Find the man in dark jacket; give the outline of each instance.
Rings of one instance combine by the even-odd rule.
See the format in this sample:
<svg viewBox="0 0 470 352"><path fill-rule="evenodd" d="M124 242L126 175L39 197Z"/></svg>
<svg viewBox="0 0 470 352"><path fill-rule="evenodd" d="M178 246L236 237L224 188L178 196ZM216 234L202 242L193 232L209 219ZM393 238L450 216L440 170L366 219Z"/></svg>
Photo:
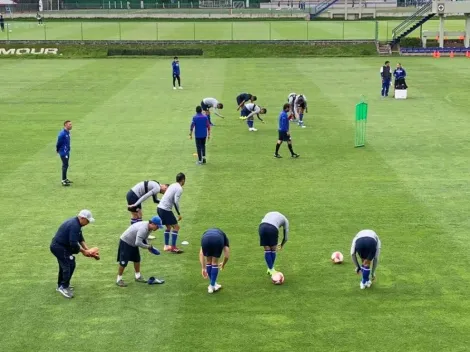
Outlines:
<svg viewBox="0 0 470 352"><path fill-rule="evenodd" d="M389 90L391 83L391 73L390 62L386 60L385 65L381 67L380 72L382 80L382 88L381 93L382 97L384 97L388 96Z"/></svg>

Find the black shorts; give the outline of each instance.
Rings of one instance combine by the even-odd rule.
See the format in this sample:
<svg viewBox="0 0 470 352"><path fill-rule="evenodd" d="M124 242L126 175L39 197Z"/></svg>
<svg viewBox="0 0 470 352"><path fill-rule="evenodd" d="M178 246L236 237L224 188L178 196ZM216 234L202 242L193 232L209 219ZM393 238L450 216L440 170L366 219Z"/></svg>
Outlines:
<svg viewBox="0 0 470 352"><path fill-rule="evenodd" d="M291 141L291 137L288 135L286 131L277 131L279 132L278 135L278 140L287 142L290 141Z"/></svg>
<svg viewBox="0 0 470 352"><path fill-rule="evenodd" d="M223 237L218 234L213 234L209 233L209 234L203 236L201 240L201 245L204 257L214 257L219 258L223 255L222 254L224 247L224 241Z"/></svg>
<svg viewBox="0 0 470 352"><path fill-rule="evenodd" d="M307 108L306 107L306 102L301 102L303 103L299 103L298 106L299 107L303 109Z"/></svg>
<svg viewBox="0 0 470 352"><path fill-rule="evenodd" d="M237 100L237 104L239 107L241 103L245 100L243 95L239 95L238 97L237 95L236 102Z"/></svg>
<svg viewBox="0 0 470 352"><path fill-rule="evenodd" d="M377 242L374 238L370 237L360 237L356 242L356 251L359 255L361 259L373 260L375 258L377 247Z"/></svg>
<svg viewBox="0 0 470 352"><path fill-rule="evenodd" d="M206 105L202 100L201 103L201 107L203 111L209 111L209 109L210 109L208 105Z"/></svg>
<svg viewBox="0 0 470 352"><path fill-rule="evenodd" d="M132 205L136 203L139 199L139 197L131 190L129 190L126 196L127 202L128 205ZM132 208L128 208L128 210L132 212L136 212L140 209L142 209L142 203Z"/></svg>
<svg viewBox="0 0 470 352"><path fill-rule="evenodd" d="M259 228L260 246L266 246L273 247L278 245L279 230L273 225L272 224L264 223L260 223Z"/></svg>
<svg viewBox="0 0 470 352"><path fill-rule="evenodd" d="M163 226L164 225L174 225L178 224L178 222L175 216L172 211L168 211L160 208L157 208L157 213L160 218L161 218Z"/></svg>
<svg viewBox="0 0 470 352"><path fill-rule="evenodd" d="M141 260L139 248L131 246L122 240L120 240L118 249L117 260L122 266L126 266L128 262L130 262L139 263Z"/></svg>

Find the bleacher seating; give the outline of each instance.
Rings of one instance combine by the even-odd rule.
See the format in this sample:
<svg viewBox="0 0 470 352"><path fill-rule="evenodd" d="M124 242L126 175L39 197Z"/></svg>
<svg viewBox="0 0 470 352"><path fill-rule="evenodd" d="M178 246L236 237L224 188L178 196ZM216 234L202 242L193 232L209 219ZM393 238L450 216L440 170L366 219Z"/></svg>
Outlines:
<svg viewBox="0 0 470 352"><path fill-rule="evenodd" d="M452 52L455 54L460 55L464 55L467 53L465 52L470 52L470 48L460 47L446 47L442 48L436 47L429 47L427 48L400 48L400 53L405 55L414 54L432 54L437 51L441 53L448 54Z"/></svg>

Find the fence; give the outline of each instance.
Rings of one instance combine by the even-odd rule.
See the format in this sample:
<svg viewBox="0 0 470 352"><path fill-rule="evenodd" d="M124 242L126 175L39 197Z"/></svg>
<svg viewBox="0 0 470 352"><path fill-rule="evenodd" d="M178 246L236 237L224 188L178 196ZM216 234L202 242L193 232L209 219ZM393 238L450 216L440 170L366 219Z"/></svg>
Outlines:
<svg viewBox="0 0 470 352"><path fill-rule="evenodd" d="M8 30L0 34L0 38L11 40L134 40L287 40L376 40L379 32L379 23L375 21L354 22L350 21L306 22L279 21L239 22L148 22L120 21L106 22L80 21L49 22L41 26L33 22L25 22L11 21Z"/></svg>

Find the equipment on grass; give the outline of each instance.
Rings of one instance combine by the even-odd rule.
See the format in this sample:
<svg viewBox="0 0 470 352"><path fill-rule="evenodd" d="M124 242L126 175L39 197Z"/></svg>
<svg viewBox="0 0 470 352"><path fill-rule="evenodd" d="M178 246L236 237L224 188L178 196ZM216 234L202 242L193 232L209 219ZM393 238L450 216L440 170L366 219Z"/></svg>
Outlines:
<svg viewBox="0 0 470 352"><path fill-rule="evenodd" d="M273 284L278 285L282 285L284 282L284 275L280 272L275 272L271 277Z"/></svg>
<svg viewBox="0 0 470 352"><path fill-rule="evenodd" d="M338 251L337 251L332 254L331 259L334 264L339 264L343 263L344 258L342 253Z"/></svg>
<svg viewBox="0 0 470 352"><path fill-rule="evenodd" d="M160 284L166 283L165 282L165 280L156 278L154 277L150 277L147 282L149 285Z"/></svg>
<svg viewBox="0 0 470 352"><path fill-rule="evenodd" d="M368 105L365 101L363 95L360 102L356 106L355 129L355 147L360 147L365 146L366 133L366 129L368 110Z"/></svg>

